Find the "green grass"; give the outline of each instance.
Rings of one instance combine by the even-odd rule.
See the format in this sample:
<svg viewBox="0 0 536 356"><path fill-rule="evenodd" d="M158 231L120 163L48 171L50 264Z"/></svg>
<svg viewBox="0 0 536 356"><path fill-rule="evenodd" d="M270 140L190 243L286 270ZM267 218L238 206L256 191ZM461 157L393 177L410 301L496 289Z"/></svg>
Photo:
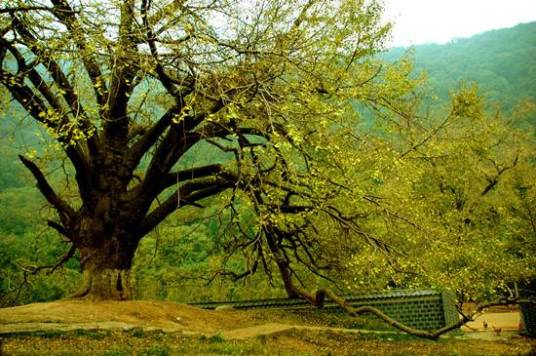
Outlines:
<svg viewBox="0 0 536 356"><path fill-rule="evenodd" d="M328 330L319 332L291 330L270 335L260 336L245 340L228 340L220 332L210 336L185 336L179 333L146 332L141 329L133 329L129 331L84 331L35 333L23 335L12 335L4 338L4 353L11 355L27 355L42 354L83 356L90 355L121 356L125 355L156 356L179 355L301 355L368 355L383 354L407 356L412 355L471 355L508 354L530 355L531 350L536 349L536 341L522 338L496 342L469 340L460 340L448 338L437 341L424 340L402 334L383 334L379 333L357 334L340 333Z"/></svg>

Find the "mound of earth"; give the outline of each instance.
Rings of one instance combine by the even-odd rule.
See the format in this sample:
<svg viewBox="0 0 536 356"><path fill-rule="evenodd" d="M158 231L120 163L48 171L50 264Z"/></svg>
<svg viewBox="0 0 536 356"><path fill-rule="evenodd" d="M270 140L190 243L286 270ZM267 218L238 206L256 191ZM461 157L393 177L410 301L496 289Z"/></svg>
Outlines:
<svg viewBox="0 0 536 356"><path fill-rule="evenodd" d="M349 333L383 333L392 334L392 331L370 331L321 326L315 321L298 321L291 318L287 320L278 315L259 312L228 310L206 310L186 305L165 301L107 301L93 302L81 300L63 300L46 303L37 303L14 307L0 309L0 335L40 332L61 332L79 330L126 330L141 329L145 331L154 331L158 330L168 333L181 333L185 335L203 335L207 336L220 335L228 339L241 340L293 330L314 331L327 331Z"/></svg>
<svg viewBox="0 0 536 356"><path fill-rule="evenodd" d="M210 311L172 302L160 301L109 301L93 302L78 300L63 300L47 303L37 303L14 307L0 309L0 334L7 334L40 331L65 331L81 329L89 330L98 329L126 329L141 328L145 330L161 330L167 332L175 332L209 334L222 330L231 330L239 328L250 327L260 323L252 316L248 316L245 312L231 311Z"/></svg>
<svg viewBox="0 0 536 356"><path fill-rule="evenodd" d="M293 330L315 332L326 331L350 334L360 333L397 334L393 331L381 331L348 329L341 325L337 327L328 327L325 321L301 319L264 312L225 310L207 310L167 301L109 301L93 302L81 300L62 300L48 303L37 303L21 306L0 309L0 335L39 332L58 332L78 330L124 330L141 329L145 331L163 331L167 333L181 333L185 335L202 335L209 336L218 334L228 339L241 340ZM473 338L481 338L487 335L493 339L504 337L506 332L518 331L519 314L516 310L505 313L487 313L480 319L463 328ZM484 318L488 326L487 330L482 328ZM474 333L474 331L489 331L486 333ZM498 328L499 333L494 332Z"/></svg>

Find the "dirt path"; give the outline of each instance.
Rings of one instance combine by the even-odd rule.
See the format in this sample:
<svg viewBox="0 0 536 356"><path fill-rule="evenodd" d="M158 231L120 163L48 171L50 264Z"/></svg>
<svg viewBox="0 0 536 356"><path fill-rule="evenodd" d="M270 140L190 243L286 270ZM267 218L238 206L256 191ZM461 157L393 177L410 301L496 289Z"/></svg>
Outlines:
<svg viewBox="0 0 536 356"><path fill-rule="evenodd" d="M519 311L510 311L512 312L492 313L487 313L482 315L472 322L468 323L465 329L469 331L473 329L480 331L492 331L501 329L503 331L518 331L521 318Z"/></svg>
<svg viewBox="0 0 536 356"><path fill-rule="evenodd" d="M267 323L265 324L222 332L222 334L226 339L241 340L262 336L266 336L271 335L285 331L314 331L318 332L325 331L329 331L337 333L352 334L399 334L399 332L393 331L377 331L371 330L351 329L331 327L321 326L297 325L278 323Z"/></svg>
<svg viewBox="0 0 536 356"><path fill-rule="evenodd" d="M487 313L462 328L465 333L463 338L495 341L498 340L505 340L518 336L520 317L519 311L509 311L511 312L491 313ZM397 331L378 331L340 328L321 326L297 325L278 323L268 323L259 325L227 331L221 334L226 338L240 340L265 335L269 335L284 331L296 330L301 331L330 331L349 334L364 334L368 333L383 334L397 334ZM486 328L484 322L488 324Z"/></svg>
<svg viewBox="0 0 536 356"><path fill-rule="evenodd" d="M469 339L487 340L488 341L507 340L511 338L519 336L519 329L521 318L519 311L515 310L509 310L510 311L484 313L474 321L469 323L462 327L462 331L464 331L464 338Z"/></svg>

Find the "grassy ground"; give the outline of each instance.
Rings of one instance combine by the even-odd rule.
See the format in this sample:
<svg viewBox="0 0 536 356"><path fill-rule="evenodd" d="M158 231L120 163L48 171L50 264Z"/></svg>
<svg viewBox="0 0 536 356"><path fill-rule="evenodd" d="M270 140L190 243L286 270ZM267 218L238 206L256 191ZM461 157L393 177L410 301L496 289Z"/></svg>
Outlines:
<svg viewBox="0 0 536 356"><path fill-rule="evenodd" d="M35 333L31 335L3 337L3 350L5 355L34 355L38 354L71 355L105 355L109 356L134 355L298 355L536 355L536 340L520 338L490 341L472 340L462 340L455 338L443 339L439 341L426 341L403 335L353 334L345 334L326 331L319 332L290 330L272 335L243 340L228 340L217 334L211 337L199 336L186 336L179 333L167 334L159 332L144 333L141 329L135 329L127 332L113 331L79 331L64 333Z"/></svg>

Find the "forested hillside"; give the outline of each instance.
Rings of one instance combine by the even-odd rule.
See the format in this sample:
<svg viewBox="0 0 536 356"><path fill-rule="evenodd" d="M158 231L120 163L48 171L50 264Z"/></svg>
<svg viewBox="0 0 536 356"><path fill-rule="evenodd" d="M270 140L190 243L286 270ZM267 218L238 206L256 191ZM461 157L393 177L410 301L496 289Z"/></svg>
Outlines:
<svg viewBox="0 0 536 356"><path fill-rule="evenodd" d="M437 96L443 100L447 99L449 92L458 87L460 82L473 83L477 84L481 92L489 102L499 104L506 112L510 112L518 105L527 100L536 101L536 32L536 22L517 25L512 28L495 30L476 35L470 38L457 39L443 45L433 44L419 45L409 49L409 55L413 58L416 71L425 71L428 75L429 83L434 89ZM408 48L394 48L385 54L385 58L389 60L396 60L408 53ZM535 118L531 116L532 125L536 124Z"/></svg>
<svg viewBox="0 0 536 356"><path fill-rule="evenodd" d="M22 267L53 264L56 258L68 249L42 221L52 212L45 205L30 176L17 158L18 154L47 156L42 162L52 162L47 171L60 176L66 168L55 157L53 145L45 153L38 143L47 136L35 133L40 131L23 119L25 114L18 104L2 102L0 118L0 306L59 298L72 290L80 272L78 261L71 261L52 276L41 273L23 275ZM447 101L450 92L460 87L460 82L477 83L488 103L497 104L504 108L505 116L516 114L536 104L536 22L505 29L487 32L467 39L460 39L444 45L421 45L409 50L409 55L414 59L416 73L423 71L428 72L429 82L440 101ZM195 216L181 213L181 218L166 223L142 242L135 261L135 286L138 296L150 298L165 298L180 300L210 298L219 299L251 296L250 290L261 294L284 295L283 287L272 288L264 279L249 281L251 288L237 289L231 284L213 284L214 288L185 288L188 284L200 286L221 276L215 274L201 275L201 283L194 279L197 271L221 264L223 251L229 246L214 240L220 228L219 223L230 213L213 208ZM395 61L408 53L407 48L396 48L383 55L386 60ZM536 125L534 114L524 118L521 124ZM1 91L3 101L10 96L6 92ZM72 187L63 187L67 195ZM232 267L235 261L231 260L227 264ZM179 259L182 267L176 266Z"/></svg>

